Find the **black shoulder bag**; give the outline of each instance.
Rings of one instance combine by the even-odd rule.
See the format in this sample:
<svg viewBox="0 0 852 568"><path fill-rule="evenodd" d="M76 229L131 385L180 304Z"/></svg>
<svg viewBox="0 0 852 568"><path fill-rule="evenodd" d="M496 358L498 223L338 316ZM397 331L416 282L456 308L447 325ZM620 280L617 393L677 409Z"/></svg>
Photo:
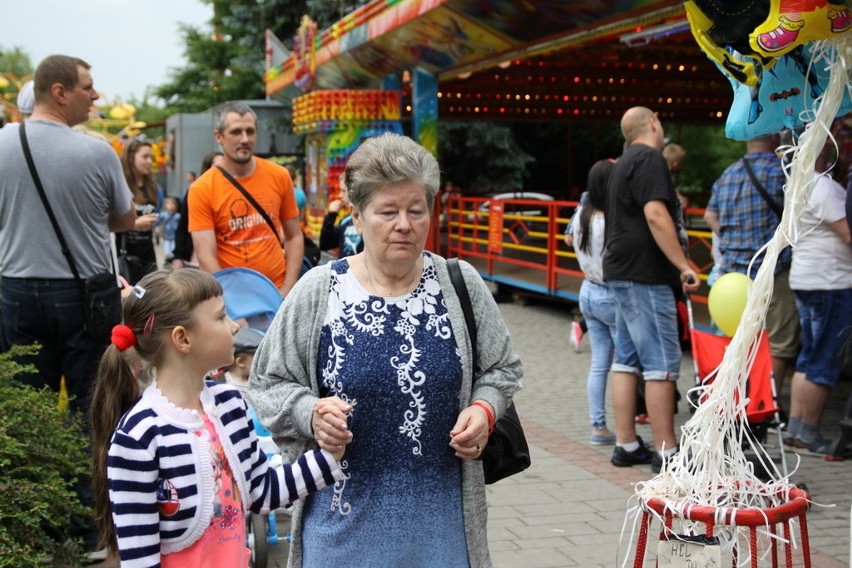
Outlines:
<svg viewBox="0 0 852 568"><path fill-rule="evenodd" d="M496 421L494 428L480 457L483 463L485 483L490 484L525 470L531 465L530 452L520 420L513 401L507 408L503 416ZM458 259L447 259L447 268L462 307L472 347L474 373L478 366L476 325L469 293L458 263Z"/></svg>
<svg viewBox="0 0 852 568"><path fill-rule="evenodd" d="M278 232L272 220L264 209L260 206L252 195L228 172L220 166L216 166L217 168L230 183L243 194L243 196L247 199L266 222L275 236L279 244L283 246Z"/></svg>
<svg viewBox="0 0 852 568"><path fill-rule="evenodd" d="M91 338L108 341L113 327L121 322L121 300L120 291L115 274L110 272L100 273L83 280L80 276L70 250L64 238L46 195L32 157L25 133L25 123L21 123L19 130L24 155L34 183L62 250L76 283L80 289L83 297L83 308L86 331Z"/></svg>

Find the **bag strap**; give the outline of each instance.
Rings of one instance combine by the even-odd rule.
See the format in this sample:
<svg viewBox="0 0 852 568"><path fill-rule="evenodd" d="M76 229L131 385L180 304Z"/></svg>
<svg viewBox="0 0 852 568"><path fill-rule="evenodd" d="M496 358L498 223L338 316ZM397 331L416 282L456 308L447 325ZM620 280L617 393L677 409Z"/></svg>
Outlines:
<svg viewBox="0 0 852 568"><path fill-rule="evenodd" d="M82 291L84 285L78 271L71 252L60 229L58 222L49 203L33 160L25 132L25 122L21 122L19 132L25 158L28 167L42 203L61 246L63 257L64 255L73 275L75 281Z"/></svg>
<svg viewBox="0 0 852 568"><path fill-rule="evenodd" d="M752 182L762 197L779 218L782 218L783 214L783 209L777 203L768 193L766 189L758 179L754 172L748 159L744 157L743 162L747 172Z"/></svg>
<svg viewBox="0 0 852 568"><path fill-rule="evenodd" d="M447 268L454 288L458 296L465 318L466 324L470 338L473 352L473 365L475 370L478 364L477 347L477 333L471 300L468 289L460 268L457 258L452 258L447 260Z"/></svg>
<svg viewBox="0 0 852 568"><path fill-rule="evenodd" d="M272 231L280 245L283 245L278 232L273 222L265 210L261 207L250 193L228 172L222 166L216 166L217 168L232 185L241 192L257 211L264 219Z"/></svg>

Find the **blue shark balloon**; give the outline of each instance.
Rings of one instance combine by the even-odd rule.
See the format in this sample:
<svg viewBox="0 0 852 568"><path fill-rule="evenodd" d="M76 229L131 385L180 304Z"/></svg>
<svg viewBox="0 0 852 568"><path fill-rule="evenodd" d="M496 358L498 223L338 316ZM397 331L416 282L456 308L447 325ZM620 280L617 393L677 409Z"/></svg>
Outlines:
<svg viewBox="0 0 852 568"><path fill-rule="evenodd" d="M812 63L812 44L807 44L779 57L771 68L762 68L757 63L758 79L756 86L751 87L734 79L730 79L734 92L734 98L726 124L726 136L731 139L746 140L778 132L784 129L796 129L813 118L808 112L813 110L816 99L822 95L829 78L829 73L824 60ZM850 89L846 89L838 114L842 115L852 111L852 101ZM734 52L735 59L744 57Z"/></svg>

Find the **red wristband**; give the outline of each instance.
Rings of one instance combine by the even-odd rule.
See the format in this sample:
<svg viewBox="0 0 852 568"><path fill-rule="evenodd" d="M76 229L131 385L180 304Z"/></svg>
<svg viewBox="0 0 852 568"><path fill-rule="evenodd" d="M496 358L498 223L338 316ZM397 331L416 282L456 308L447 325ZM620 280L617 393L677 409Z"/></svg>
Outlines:
<svg viewBox="0 0 852 568"><path fill-rule="evenodd" d="M471 402L470 406L476 406L484 410L486 414L489 425L489 435L493 432L495 424L495 417L494 413L489 404L480 400L476 400Z"/></svg>

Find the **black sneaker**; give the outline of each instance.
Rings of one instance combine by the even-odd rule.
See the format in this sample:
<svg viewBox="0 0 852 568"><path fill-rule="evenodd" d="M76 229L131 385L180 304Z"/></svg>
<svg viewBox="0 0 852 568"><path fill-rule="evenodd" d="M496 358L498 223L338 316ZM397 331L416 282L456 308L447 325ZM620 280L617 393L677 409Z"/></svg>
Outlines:
<svg viewBox="0 0 852 568"><path fill-rule="evenodd" d="M662 454L654 450L651 462L651 472L655 474L659 474L662 470L663 460ZM673 455L668 458L669 462L679 450L679 446L678 446L675 454L671 454Z"/></svg>
<svg viewBox="0 0 852 568"><path fill-rule="evenodd" d="M641 438L637 436L639 447L630 453L620 446L616 446L611 457L611 464L617 467L629 467L635 465L641 465L651 463L653 452L647 448Z"/></svg>

